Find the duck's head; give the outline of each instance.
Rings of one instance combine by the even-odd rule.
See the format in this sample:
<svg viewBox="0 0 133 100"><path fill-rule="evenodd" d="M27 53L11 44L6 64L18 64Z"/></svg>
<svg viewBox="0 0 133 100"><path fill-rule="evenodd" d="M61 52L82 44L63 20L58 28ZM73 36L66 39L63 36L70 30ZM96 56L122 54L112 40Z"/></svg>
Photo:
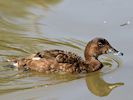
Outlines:
<svg viewBox="0 0 133 100"><path fill-rule="evenodd" d="M106 39L102 38L94 38L94 39L90 41L87 45L85 49L85 58L86 60L90 58L91 57L95 57L96 58L100 55L104 54L108 54L108 53L116 55L123 55L123 53L119 51L118 51L112 47Z"/></svg>

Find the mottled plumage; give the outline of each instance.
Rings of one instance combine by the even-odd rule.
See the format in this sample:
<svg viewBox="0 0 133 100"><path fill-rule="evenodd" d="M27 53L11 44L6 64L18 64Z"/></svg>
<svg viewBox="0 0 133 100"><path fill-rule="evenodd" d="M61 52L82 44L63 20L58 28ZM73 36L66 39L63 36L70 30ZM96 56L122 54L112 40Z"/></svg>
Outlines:
<svg viewBox="0 0 133 100"><path fill-rule="evenodd" d="M85 56L85 60L84 60L80 57L74 53L68 52L61 50L45 50L41 52L39 52L28 57L16 59L17 60L13 60L15 66L19 68L19 69L34 70L36 71L48 73L53 72L62 72L73 73L90 72L96 71L103 67L101 62L97 59L98 56L102 54L105 54L111 51L115 54L119 52L113 48L108 42L107 40L100 38L96 38L92 40L86 45L85 52L84 51ZM120 52L119 53L120 55Z"/></svg>
<svg viewBox="0 0 133 100"><path fill-rule="evenodd" d="M39 52L34 56L37 57L50 59L54 59L59 63L69 63L71 64L76 63L80 63L78 62L82 60L81 57L80 57L73 53L64 51L62 50L45 50L41 52Z"/></svg>

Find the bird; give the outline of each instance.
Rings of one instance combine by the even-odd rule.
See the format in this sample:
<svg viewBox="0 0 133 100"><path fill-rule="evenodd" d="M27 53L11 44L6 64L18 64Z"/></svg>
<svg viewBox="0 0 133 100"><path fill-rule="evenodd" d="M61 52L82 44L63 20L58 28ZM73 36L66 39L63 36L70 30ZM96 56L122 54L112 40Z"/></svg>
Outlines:
<svg viewBox="0 0 133 100"><path fill-rule="evenodd" d="M110 54L119 55L123 56L123 53L119 51L112 47L108 41L106 39L97 37L98 38L94 38L90 41L87 44L84 51L84 59L76 54L68 51L54 49L50 50L44 50L36 53L30 56L21 58L16 58L9 61L13 62L13 66L17 67L19 69L23 69L35 71L46 73L57 73L61 72L68 73L85 73L94 72L100 70L103 66L103 65L98 59L99 56L103 54Z"/></svg>

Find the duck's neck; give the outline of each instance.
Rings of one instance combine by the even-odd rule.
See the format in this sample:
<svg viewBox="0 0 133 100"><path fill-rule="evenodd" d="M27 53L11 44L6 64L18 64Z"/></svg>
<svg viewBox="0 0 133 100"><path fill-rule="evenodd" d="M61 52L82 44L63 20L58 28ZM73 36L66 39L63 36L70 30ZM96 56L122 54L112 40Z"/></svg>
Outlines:
<svg viewBox="0 0 133 100"><path fill-rule="evenodd" d="M93 51L96 51L92 49L91 46L91 40L87 45L84 52L85 60L88 61L92 59L92 58L95 59L93 58L97 59L99 55L96 55L98 54Z"/></svg>
<svg viewBox="0 0 133 100"><path fill-rule="evenodd" d="M88 43L85 49L84 55L85 57L85 62L88 67L88 70L93 71L95 71L101 68L102 67L102 63L98 60L98 56L100 56L96 54L98 53L92 52L95 50L91 49L90 48L90 44Z"/></svg>
<svg viewBox="0 0 133 100"><path fill-rule="evenodd" d="M103 66L101 62L96 58L98 57L90 56L85 60L86 69L91 72L97 71L98 70L102 68Z"/></svg>

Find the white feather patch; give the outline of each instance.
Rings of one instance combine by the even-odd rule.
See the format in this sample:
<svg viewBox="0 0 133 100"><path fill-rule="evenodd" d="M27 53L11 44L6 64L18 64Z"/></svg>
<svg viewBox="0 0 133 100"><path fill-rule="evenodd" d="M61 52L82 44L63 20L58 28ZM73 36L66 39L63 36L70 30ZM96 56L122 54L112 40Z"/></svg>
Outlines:
<svg viewBox="0 0 133 100"><path fill-rule="evenodd" d="M13 66L18 67L18 63L13 63Z"/></svg>
<svg viewBox="0 0 133 100"><path fill-rule="evenodd" d="M32 60L40 60L42 58L38 57L33 57Z"/></svg>

